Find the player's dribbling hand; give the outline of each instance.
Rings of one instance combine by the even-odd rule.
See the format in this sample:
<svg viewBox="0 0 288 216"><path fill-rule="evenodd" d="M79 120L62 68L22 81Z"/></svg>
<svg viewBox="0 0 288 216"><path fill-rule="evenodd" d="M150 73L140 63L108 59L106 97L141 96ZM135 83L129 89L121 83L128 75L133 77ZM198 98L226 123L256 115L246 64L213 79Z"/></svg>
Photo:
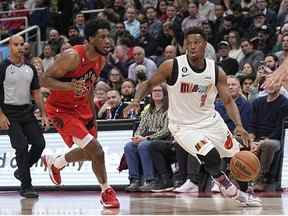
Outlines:
<svg viewBox="0 0 288 216"><path fill-rule="evenodd" d="M237 136L240 136L243 142L246 147L250 147L251 141L250 137L247 131L241 126L237 126L235 129L235 132Z"/></svg>
<svg viewBox="0 0 288 216"><path fill-rule="evenodd" d="M85 80L76 80L74 81L73 79L72 83L72 87L74 91L76 96L82 96L86 94L87 94L88 90L85 83Z"/></svg>
<svg viewBox="0 0 288 216"><path fill-rule="evenodd" d="M138 113L139 109L140 111L140 106L139 102L132 101L123 111L123 116L124 118L128 118L129 114L133 112L136 113Z"/></svg>

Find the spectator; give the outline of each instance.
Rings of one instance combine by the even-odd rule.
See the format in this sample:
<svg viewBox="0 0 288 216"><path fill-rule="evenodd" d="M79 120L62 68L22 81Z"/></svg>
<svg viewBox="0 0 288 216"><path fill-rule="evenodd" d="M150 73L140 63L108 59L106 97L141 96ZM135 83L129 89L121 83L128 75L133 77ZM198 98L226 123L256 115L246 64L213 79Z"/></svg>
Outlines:
<svg viewBox="0 0 288 216"><path fill-rule="evenodd" d="M136 84L135 83L133 80L127 79L128 80L124 80L121 86L121 92L122 102L127 103L131 102L134 97Z"/></svg>
<svg viewBox="0 0 288 216"><path fill-rule="evenodd" d="M51 29L49 33L48 39L48 43L51 47L54 54L55 55L59 53L61 47L64 42L64 38L60 36L59 32L55 29Z"/></svg>
<svg viewBox="0 0 288 216"><path fill-rule="evenodd" d="M175 46L171 45L167 45L165 49L163 55L159 56L156 57L154 62L155 62L158 67L162 62L163 62L170 59L174 59L177 55L177 51Z"/></svg>
<svg viewBox="0 0 288 216"><path fill-rule="evenodd" d="M109 73L108 76L108 83L111 88L111 89L119 91L121 90L121 86L123 81L123 78L120 72L117 68L112 68Z"/></svg>
<svg viewBox="0 0 288 216"><path fill-rule="evenodd" d="M239 65L236 59L229 57L230 45L227 41L222 41L218 43L218 50L219 58L218 62L221 67L223 68L224 72L228 75L235 75L239 70Z"/></svg>
<svg viewBox="0 0 288 216"><path fill-rule="evenodd" d="M31 44L30 44L27 42L25 42L23 47L24 49L24 61L26 64L30 64L31 62L32 56L33 58L32 53L32 49Z"/></svg>
<svg viewBox="0 0 288 216"><path fill-rule="evenodd" d="M271 179L270 172L271 166L275 153L280 150L280 144L282 129L282 122L284 118L288 116L288 99L283 96L279 93L281 87L275 87L268 89L268 95L264 97L257 98L252 104L252 120L250 125L249 123L249 130L252 141L254 141L252 144L252 151L256 152L259 156L261 165L261 172L254 189L261 191L265 190L267 185L272 183L273 180Z"/></svg>
<svg viewBox="0 0 288 216"><path fill-rule="evenodd" d="M162 23L157 17L157 13L155 8L150 6L146 8L145 13L147 19L148 25L148 33L156 39L160 32L162 28Z"/></svg>
<svg viewBox="0 0 288 216"><path fill-rule="evenodd" d="M176 162L176 158L175 147L176 143L172 140L167 138L167 140L159 140L153 141L150 145L150 152L152 159L155 172L159 177L159 179L152 189L151 191L154 192L158 192L171 191L174 189L173 178L174 176L173 171L171 165Z"/></svg>
<svg viewBox="0 0 288 216"><path fill-rule="evenodd" d="M245 130L247 130L249 122L251 118L251 106L247 100L241 95L241 88L240 81L234 76L228 76L227 80L228 88L229 86L229 91L238 108L243 126ZM233 122L230 118L226 110L222 101L218 100L217 100L215 104L215 108L219 113L227 125L230 131L233 133L235 129L235 126Z"/></svg>
<svg viewBox="0 0 288 216"><path fill-rule="evenodd" d="M155 179L154 171L153 167L153 163L149 149L152 142L159 140L165 140L169 136L167 112L168 106L168 97L166 88L162 85L160 86L155 86L152 91L152 95L151 100L149 107L144 109L143 113L141 115L141 120L139 125L135 133L130 142L126 144L124 150L128 165L130 185L125 189L130 192L139 191L150 191L154 187ZM141 182L142 178L144 180L144 184L141 187Z"/></svg>
<svg viewBox="0 0 288 216"><path fill-rule="evenodd" d="M230 51L229 52L229 57L236 59L238 62L239 63L242 59L244 56L244 55L241 49L240 44L240 36L238 31L233 30L228 33L228 41L231 47Z"/></svg>
<svg viewBox="0 0 288 216"><path fill-rule="evenodd" d="M241 40L241 49L244 55L243 59L240 62L240 68L242 68L245 63L249 63L253 66L254 70L256 70L260 64L261 61L263 61L264 57L263 53L261 51L255 50L253 43L249 40L244 38L244 39Z"/></svg>
<svg viewBox="0 0 288 216"><path fill-rule="evenodd" d="M125 9L124 1L122 0L114 0L112 8L114 12L115 13L119 16L119 20L123 22L124 21Z"/></svg>
<svg viewBox="0 0 288 216"><path fill-rule="evenodd" d="M249 63L245 63L242 67L240 72L235 75L239 78L240 78L244 76L248 76L246 75L252 76L256 78L256 72L253 67L253 65Z"/></svg>
<svg viewBox="0 0 288 216"><path fill-rule="evenodd" d="M194 0L188 5L188 8L189 16L185 18L182 22L181 27L182 25L182 31L184 32L188 30L189 28L194 27L201 26L203 21L207 20L207 19L199 14L199 3Z"/></svg>
<svg viewBox="0 0 288 216"><path fill-rule="evenodd" d="M107 86L103 86L103 87L99 85L98 84L98 88L96 84L96 87L94 93L94 99L93 99L95 106L95 111L97 116L98 114L98 113L102 106L104 105L108 98L107 97L107 91L110 90L110 89L108 85Z"/></svg>
<svg viewBox="0 0 288 216"><path fill-rule="evenodd" d="M140 23L136 18L136 9L132 7L128 7L126 10L126 15L127 19L128 20L124 21L125 29L132 35L134 39L138 39L140 35Z"/></svg>
<svg viewBox="0 0 288 216"><path fill-rule="evenodd" d="M215 11L215 4L214 4L211 2L207 0L199 0L199 14L204 17L210 21L212 21L212 22L216 20Z"/></svg>
<svg viewBox="0 0 288 216"><path fill-rule="evenodd" d="M112 37L116 45L127 45L125 46L130 47L134 46L134 38L130 33L130 32L125 29L125 26L123 22L117 22L115 25L115 31Z"/></svg>
<svg viewBox="0 0 288 216"><path fill-rule="evenodd" d="M157 15L160 21L163 23L167 20L167 4L166 0L159 0L157 6Z"/></svg>
<svg viewBox="0 0 288 216"><path fill-rule="evenodd" d="M134 63L129 66L128 73L128 78L133 80L136 81L136 71L135 69L137 65L143 65L145 66L147 70L145 71L147 79L148 78L150 78L157 68L156 64L151 60L145 57L145 52L143 48L137 46L133 48L133 52L134 58L135 63Z"/></svg>
<svg viewBox="0 0 288 216"><path fill-rule="evenodd" d="M124 45L116 45L112 54L111 53L108 55L106 64L102 70L101 74L101 78L106 79L108 79L108 75L110 70L113 68L117 68L120 72L123 78L127 78L128 76L128 70L129 66L133 63L131 59L129 59L128 54L128 47Z"/></svg>
<svg viewBox="0 0 288 216"><path fill-rule="evenodd" d="M218 43L223 40L227 40L228 35L231 30L233 30L233 26L234 16L232 15L226 15L228 16L224 16L223 21L223 25L218 27L218 30L216 25L215 27L215 42Z"/></svg>
<svg viewBox="0 0 288 216"><path fill-rule="evenodd" d="M109 90L107 93L107 101L103 104L98 113L98 118L101 119L113 120L114 119L123 119L123 111L127 104L122 103L120 93L116 90Z"/></svg>
<svg viewBox="0 0 288 216"><path fill-rule="evenodd" d="M279 60L279 64L281 64L283 61L288 55L288 33L287 33L283 35L282 38L282 51L280 51L274 54L278 57Z"/></svg>
<svg viewBox="0 0 288 216"><path fill-rule="evenodd" d="M257 50L258 50L262 51L265 55L271 52L272 49L274 44L275 44L275 40L273 34L272 36L271 30L267 25L262 25L259 30L258 28L257 38L258 36Z"/></svg>
<svg viewBox="0 0 288 216"><path fill-rule="evenodd" d="M179 193L198 193L199 191L198 182L199 184L199 177L200 165L199 161L195 157L188 154L188 152L183 149L180 145L177 144L175 145L176 161L178 165L178 171L175 176L175 180L174 184L175 188L173 191Z"/></svg>
<svg viewBox="0 0 288 216"><path fill-rule="evenodd" d="M136 45L141 47L145 50L145 54L147 57L158 54L157 53L155 47L157 46L156 41L154 37L155 37L155 35L151 35L148 31L148 23L146 20L142 20L140 24L140 34L139 38L135 41Z"/></svg>
<svg viewBox="0 0 288 216"><path fill-rule="evenodd" d="M55 59L54 58L55 53L54 55L52 48L50 44L46 44L45 46L44 44L43 53L43 57L42 62L44 70L45 73L49 67L54 64Z"/></svg>
<svg viewBox="0 0 288 216"><path fill-rule="evenodd" d="M84 38L85 37L84 33L85 25L85 18L83 13L80 13L76 14L76 15L74 19L74 25L78 30L79 32L79 36Z"/></svg>
<svg viewBox="0 0 288 216"><path fill-rule="evenodd" d="M256 0L255 4L257 9L262 13L265 15L267 21L267 25L269 25L273 32L275 30L277 22L277 16L275 12L267 7L267 0Z"/></svg>
<svg viewBox="0 0 288 216"><path fill-rule="evenodd" d="M246 98L247 101L251 102L251 97L253 93L253 91L255 88L253 86L253 82L254 84L255 77L251 76L247 75L249 76L244 76L240 78L240 82L242 91L242 95Z"/></svg>

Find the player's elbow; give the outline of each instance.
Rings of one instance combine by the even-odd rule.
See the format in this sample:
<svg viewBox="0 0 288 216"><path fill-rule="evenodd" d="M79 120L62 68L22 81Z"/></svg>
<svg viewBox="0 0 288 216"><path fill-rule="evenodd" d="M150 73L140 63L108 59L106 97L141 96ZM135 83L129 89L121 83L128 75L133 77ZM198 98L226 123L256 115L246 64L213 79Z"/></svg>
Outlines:
<svg viewBox="0 0 288 216"><path fill-rule="evenodd" d="M233 98L231 97L226 97L222 99L225 107L227 106L231 106L234 102Z"/></svg>

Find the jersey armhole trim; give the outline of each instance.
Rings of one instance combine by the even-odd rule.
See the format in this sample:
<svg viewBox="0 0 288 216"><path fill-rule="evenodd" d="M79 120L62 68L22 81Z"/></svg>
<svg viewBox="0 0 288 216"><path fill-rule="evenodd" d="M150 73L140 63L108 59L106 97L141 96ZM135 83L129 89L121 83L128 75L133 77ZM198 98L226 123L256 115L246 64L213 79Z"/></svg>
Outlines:
<svg viewBox="0 0 288 216"><path fill-rule="evenodd" d="M179 71L178 70L178 62L176 58L174 58L173 61L173 65L171 75L167 80L167 84L173 86L176 82L178 78Z"/></svg>
<svg viewBox="0 0 288 216"><path fill-rule="evenodd" d="M215 86L217 86L219 77L219 67L215 62Z"/></svg>

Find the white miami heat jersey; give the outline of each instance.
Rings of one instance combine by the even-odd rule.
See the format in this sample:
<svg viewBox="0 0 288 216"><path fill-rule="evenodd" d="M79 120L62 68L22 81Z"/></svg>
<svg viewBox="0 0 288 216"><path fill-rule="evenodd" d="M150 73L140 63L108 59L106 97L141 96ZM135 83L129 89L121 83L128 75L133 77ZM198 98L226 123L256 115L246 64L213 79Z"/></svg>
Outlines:
<svg viewBox="0 0 288 216"><path fill-rule="evenodd" d="M217 89L215 85L216 79L215 70L215 62L209 59L205 59L206 63L206 67L204 71L198 73L192 70L190 66L186 55L183 55L176 57L178 64L178 77L176 83L173 85L167 85L168 92L169 98L169 104L168 115L170 123L193 125L197 128L208 126L209 124L213 124L219 116L214 107L214 102L217 95Z"/></svg>

